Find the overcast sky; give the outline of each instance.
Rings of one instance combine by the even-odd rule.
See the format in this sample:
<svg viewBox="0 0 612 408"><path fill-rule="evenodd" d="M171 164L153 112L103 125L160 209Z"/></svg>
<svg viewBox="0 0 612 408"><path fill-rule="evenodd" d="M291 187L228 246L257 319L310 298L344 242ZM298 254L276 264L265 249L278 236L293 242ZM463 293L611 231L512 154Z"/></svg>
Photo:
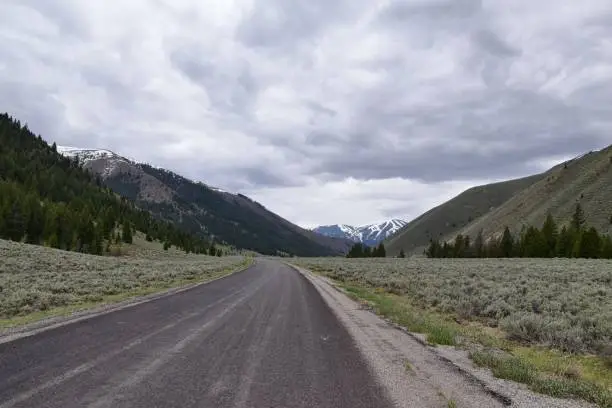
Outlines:
<svg viewBox="0 0 612 408"><path fill-rule="evenodd" d="M47 140L66 145L107 148L118 153L170 169L191 178L252 196L270 209L303 226L334 223L363 224L393 217L410 219L475 184L540 172L560 160L612 143L612 1L608 0L243 0L2 0L0 19L0 110L14 114Z"/></svg>

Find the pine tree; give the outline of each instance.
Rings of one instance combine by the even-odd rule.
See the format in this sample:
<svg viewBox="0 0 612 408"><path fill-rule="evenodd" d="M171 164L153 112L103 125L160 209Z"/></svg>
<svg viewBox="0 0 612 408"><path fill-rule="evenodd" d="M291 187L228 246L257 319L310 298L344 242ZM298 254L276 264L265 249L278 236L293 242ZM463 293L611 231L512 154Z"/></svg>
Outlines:
<svg viewBox="0 0 612 408"><path fill-rule="evenodd" d="M454 250L453 245L449 244L448 242L444 242L443 246L442 244L441 257L444 258L451 258Z"/></svg>
<svg viewBox="0 0 612 408"><path fill-rule="evenodd" d="M583 231L577 231L579 232L573 234L573 244L572 248L571 255L570 257L575 258L580 258L581 250L581 245L582 241Z"/></svg>
<svg viewBox="0 0 612 408"><path fill-rule="evenodd" d="M351 248L347 254L347 258L358 258L363 257L363 247L361 243L355 243Z"/></svg>
<svg viewBox="0 0 612 408"><path fill-rule="evenodd" d="M441 245L439 241L431 239L429 247L425 250L425 255L429 258L439 258L443 257L443 253Z"/></svg>
<svg viewBox="0 0 612 408"><path fill-rule="evenodd" d="M464 239L463 235L459 234L458 234L455 239L452 250L452 254L451 256L455 258L462 258L464 255L465 248Z"/></svg>
<svg viewBox="0 0 612 408"><path fill-rule="evenodd" d="M501 247L502 257L508 258L514 256L514 240L510 231L508 227L505 227L502 238L501 243Z"/></svg>
<svg viewBox="0 0 612 408"><path fill-rule="evenodd" d="M546 241L547 246L548 250L548 256L551 257L555 255L555 249L558 237L558 228L551 214L549 212L541 230L543 236Z"/></svg>
<svg viewBox="0 0 612 408"><path fill-rule="evenodd" d="M19 203L15 202L12 206L11 210L9 211L7 219L5 221L6 237L11 240L16 241L20 241L24 238L26 230L25 219L24 221L23 211Z"/></svg>
<svg viewBox="0 0 612 408"><path fill-rule="evenodd" d="M130 226L129 222L124 220L124 221L122 225L122 241L125 243L132 244L133 242L132 230Z"/></svg>
<svg viewBox="0 0 612 408"><path fill-rule="evenodd" d="M612 240L609 235L606 234L602 239L601 258L608 259L612 259Z"/></svg>
<svg viewBox="0 0 612 408"><path fill-rule="evenodd" d="M372 256L375 257L379 257L383 258L386 257L386 250L383 243L381 242L373 252Z"/></svg>
<svg viewBox="0 0 612 408"><path fill-rule="evenodd" d="M35 195L30 195L27 200L28 214L28 218L26 228L26 242L32 244L40 244L42 240L43 236L45 219L45 215L38 199Z"/></svg>
<svg viewBox="0 0 612 408"><path fill-rule="evenodd" d="M217 252L216 247L214 243L211 243L208 254L211 256L216 256Z"/></svg>
<svg viewBox="0 0 612 408"><path fill-rule="evenodd" d="M104 240L103 236L103 232L101 226L99 226L95 228L94 233L93 245L92 246L91 253L97 255L103 255Z"/></svg>
<svg viewBox="0 0 612 408"><path fill-rule="evenodd" d="M523 252L522 256L529 258L540 258L548 256L548 248L547 243L540 230L535 227L531 226L527 228L527 229L523 237L523 241L521 245Z"/></svg>
<svg viewBox="0 0 612 408"><path fill-rule="evenodd" d="M60 248L59 240L56 234L52 234L47 241L47 245L52 248Z"/></svg>
<svg viewBox="0 0 612 408"><path fill-rule="evenodd" d="M580 238L580 244L576 252L576 256L582 258L599 258L600 256L602 245L601 239L598 233L594 227L592 227L587 230L583 231Z"/></svg>
<svg viewBox="0 0 612 408"><path fill-rule="evenodd" d="M484 245L483 230L481 229L478 234L475 240L474 245L474 253L477 258L481 258L484 257Z"/></svg>
<svg viewBox="0 0 612 408"><path fill-rule="evenodd" d="M585 222L585 217L584 212L580 204L581 203L577 203L571 222L571 226L573 230L578 231L582 230L583 226Z"/></svg>
<svg viewBox="0 0 612 408"><path fill-rule="evenodd" d="M567 258L571 257L574 244L574 238L572 233L568 230L566 226L563 226L557 238L555 249L556 256L563 258Z"/></svg>
<svg viewBox="0 0 612 408"><path fill-rule="evenodd" d="M469 236L465 234L464 239L464 246L463 257L467 257L469 258L473 257L473 249L471 245L471 240Z"/></svg>

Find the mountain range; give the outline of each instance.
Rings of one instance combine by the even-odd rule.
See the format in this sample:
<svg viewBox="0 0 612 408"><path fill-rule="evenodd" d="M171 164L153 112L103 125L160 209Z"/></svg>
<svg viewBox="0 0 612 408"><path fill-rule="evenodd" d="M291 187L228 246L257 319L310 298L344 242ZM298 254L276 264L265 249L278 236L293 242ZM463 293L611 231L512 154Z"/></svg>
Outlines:
<svg viewBox="0 0 612 408"><path fill-rule="evenodd" d="M601 150L584 154L555 166L546 172L525 177L471 188L409 222L395 219L376 224L357 227L342 224L321 226L308 231L271 212L260 204L241 194L233 194L185 178L170 171L139 163L106 150L69 148L63 147L57 148L66 156L78 157L82 165L99 175L106 186L162 219L170 221L187 231L195 233L245 249L251 249L266 254L292 254L305 256L342 255L355 241L374 246L383 240L389 256L396 256L402 249L409 254L420 254L432 239L451 242L458 233L475 238L481 231L486 240L499 237L507 225L515 235L525 226L534 225L541 226L548 212L562 224L567 223L578 202L584 208L587 225L596 227L600 232L612 232L612 222L612 146Z"/></svg>
<svg viewBox="0 0 612 408"><path fill-rule="evenodd" d="M577 204L580 203L585 213L586 225L595 227L599 232L610 234L612 228L612 145L601 150L589 152L555 166L545 172L527 177L498 183L474 187L469 189L450 200L426 212L410 222L397 234L388 239L385 243L388 255L395 256L403 249L408 253L420 254L432 238L442 241L452 241L458 234L467 235L473 239L482 231L485 240L500 237L506 225L515 234L519 233L523 227L532 225L541 227L549 212L561 225L568 224Z"/></svg>
<svg viewBox="0 0 612 408"><path fill-rule="evenodd" d="M342 224L320 226L313 229L316 233L330 237L346 239L356 242L360 242L369 246L374 246L393 235L406 225L406 221L399 219L393 219L383 222L358 227Z"/></svg>
<svg viewBox="0 0 612 408"><path fill-rule="evenodd" d="M139 207L147 210L157 217L171 222L187 232L243 249L249 249L263 254L274 255L323 256L344 254L352 243L348 240L328 237L300 227L273 213L257 202L244 195L226 192L199 182L192 181L173 172L135 161L105 149L93 149L58 146L57 150L64 156L77 158L82 166L99 176L104 184L115 192L132 201Z"/></svg>

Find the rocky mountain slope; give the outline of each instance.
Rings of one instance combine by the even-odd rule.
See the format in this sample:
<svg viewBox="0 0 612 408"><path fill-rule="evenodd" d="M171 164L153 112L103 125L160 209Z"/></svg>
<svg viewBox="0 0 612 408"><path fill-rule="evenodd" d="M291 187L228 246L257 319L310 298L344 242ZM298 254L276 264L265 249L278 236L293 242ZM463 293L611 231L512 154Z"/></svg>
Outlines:
<svg viewBox="0 0 612 408"><path fill-rule="evenodd" d="M304 256L322 256L343 254L350 245L350 241L322 236L293 224L268 210L260 204L241 194L228 193L199 182L195 182L170 171L134 161L107 150L66 147L58 147L58 151L67 156L78 157L82 165L96 174L100 175L105 185L121 195L136 202L138 206L148 210L160 218L171 221L185 230L194 233L244 249L249 249L265 254L292 254Z"/></svg>
<svg viewBox="0 0 612 408"><path fill-rule="evenodd" d="M367 225L359 227L355 227L343 224L320 226L313 229L316 233L330 237L347 239L356 242L360 242L370 246L376 245L380 242L390 237L406 225L406 221L398 219L393 219L380 223Z"/></svg>

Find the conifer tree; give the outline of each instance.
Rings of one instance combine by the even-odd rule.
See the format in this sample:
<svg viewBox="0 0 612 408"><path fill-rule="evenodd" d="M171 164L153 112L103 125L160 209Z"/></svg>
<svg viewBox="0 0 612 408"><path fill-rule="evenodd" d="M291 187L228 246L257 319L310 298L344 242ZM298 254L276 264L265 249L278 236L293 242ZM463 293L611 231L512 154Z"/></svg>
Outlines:
<svg viewBox="0 0 612 408"><path fill-rule="evenodd" d="M581 236L579 248L577 252L578 257L585 258L599 258L600 256L602 246L601 239L598 233L594 227L592 227L587 230L583 231Z"/></svg>
<svg viewBox="0 0 612 408"><path fill-rule="evenodd" d="M531 226L527 228L527 229L523 238L523 242L521 246L524 252L522 256L530 258L540 258L548 256L548 247L545 239L542 234L540 230L535 227Z"/></svg>
<svg viewBox="0 0 612 408"><path fill-rule="evenodd" d="M372 256L376 257L380 257L382 258L386 257L386 250L383 243L381 241L374 251Z"/></svg>
<svg viewBox="0 0 612 408"><path fill-rule="evenodd" d="M585 217L584 212L580 204L581 203L577 203L571 222L571 226L574 231L581 231L585 222Z"/></svg>
<svg viewBox="0 0 612 408"><path fill-rule="evenodd" d="M609 235L604 235L602 239L602 241L601 258L608 259L612 259L612 240Z"/></svg>
<svg viewBox="0 0 612 408"><path fill-rule="evenodd" d="M571 257L574 244L574 237L567 227L563 226L559 234L558 235L556 244L555 249L556 256L564 258L568 258Z"/></svg>
<svg viewBox="0 0 612 408"><path fill-rule="evenodd" d="M465 247L464 239L463 235L459 234L458 234L455 239L454 243L452 247L452 257L456 258L460 258L464 257Z"/></svg>
<svg viewBox="0 0 612 408"><path fill-rule="evenodd" d="M502 256L508 258L514 256L514 239L508 227L505 227L501 241L501 248Z"/></svg>
<svg viewBox="0 0 612 408"><path fill-rule="evenodd" d="M548 251L548 255L546 256L552 257L555 253L555 249L558 237L558 228L556 223L554 219L549 212L544 223L541 231L546 243Z"/></svg>
<svg viewBox="0 0 612 408"><path fill-rule="evenodd" d="M133 243L133 241L132 230L130 226L129 221L124 221L122 225L122 241L129 244Z"/></svg>
<svg viewBox="0 0 612 408"><path fill-rule="evenodd" d="M481 258L484 257L484 245L483 230L481 229L478 234L475 240L474 245L474 254L477 258Z"/></svg>

